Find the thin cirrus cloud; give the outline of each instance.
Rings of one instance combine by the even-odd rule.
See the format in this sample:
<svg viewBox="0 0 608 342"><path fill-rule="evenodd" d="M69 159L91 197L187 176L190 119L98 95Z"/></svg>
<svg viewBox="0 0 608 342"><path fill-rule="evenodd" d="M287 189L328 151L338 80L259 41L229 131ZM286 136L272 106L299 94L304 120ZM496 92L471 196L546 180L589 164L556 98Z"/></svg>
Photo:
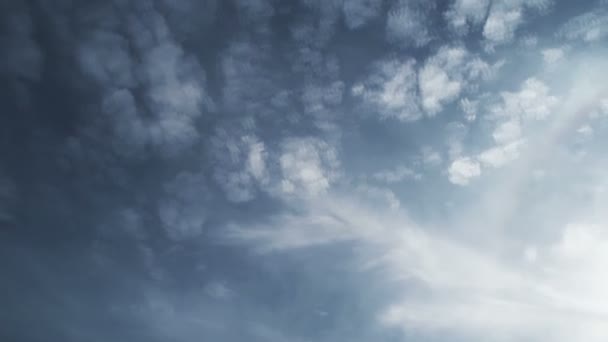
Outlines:
<svg viewBox="0 0 608 342"><path fill-rule="evenodd" d="M603 341L608 338L607 247L608 160L603 150L608 122L608 90L604 87L606 2L590 0L579 6L550 0L350 1L213 0L172 2L151 0L59 2L0 5L0 76L3 85L0 122L0 270L0 302L12 315L0 314L6 340L68 340L190 341L202 338L226 341L429 341ZM38 329L26 329L34 319Z"/></svg>

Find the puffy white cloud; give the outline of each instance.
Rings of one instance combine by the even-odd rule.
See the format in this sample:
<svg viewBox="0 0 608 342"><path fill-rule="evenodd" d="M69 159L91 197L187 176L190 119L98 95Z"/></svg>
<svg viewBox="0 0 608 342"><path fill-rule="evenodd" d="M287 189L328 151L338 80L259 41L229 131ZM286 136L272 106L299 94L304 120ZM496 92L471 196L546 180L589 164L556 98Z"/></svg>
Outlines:
<svg viewBox="0 0 608 342"><path fill-rule="evenodd" d="M396 60L388 61L377 64L373 73L363 84L356 84L352 89L353 95L360 97L369 104L377 108L372 108L372 110L377 110L379 115L383 118L396 118L403 121L411 121L419 119L421 116L419 97L417 93L417 78L414 60L410 59L402 62Z"/></svg>
<svg viewBox="0 0 608 342"><path fill-rule="evenodd" d="M499 116L514 117L519 117L525 120L542 120L547 118L555 108L558 103L558 98L550 94L550 89L545 83L535 78L528 78L522 85L520 91L516 92L501 92L502 102L491 110Z"/></svg>
<svg viewBox="0 0 608 342"><path fill-rule="evenodd" d="M492 3L489 13L483 28L483 35L490 45L502 44L511 41L515 36L516 31L520 25L524 22L524 14L529 10L543 10L552 4L552 0L500 0Z"/></svg>
<svg viewBox="0 0 608 342"><path fill-rule="evenodd" d="M471 179L481 176L481 168L479 162L469 157L460 157L452 162L448 170L449 178L450 182L457 185L463 186L468 185Z"/></svg>
<svg viewBox="0 0 608 342"><path fill-rule="evenodd" d="M485 38L494 43L500 43L509 41L514 38L516 28L519 26L522 21L522 8L514 8L512 9L493 9L487 19L483 29L483 34Z"/></svg>
<svg viewBox="0 0 608 342"><path fill-rule="evenodd" d="M468 52L464 47L456 46L444 46L438 50L436 54L429 58L419 72L418 77L422 107L430 115L434 115L443 110L444 105L453 101L471 84L476 81L487 79L493 76L502 65L501 60L492 66L478 57Z"/></svg>
<svg viewBox="0 0 608 342"><path fill-rule="evenodd" d="M444 102L453 101L460 93L463 85L457 80L450 79L446 71L433 64L428 64L420 72L419 76L420 84L420 88L422 99L422 106L429 114L433 115L442 110Z"/></svg>
<svg viewBox="0 0 608 342"><path fill-rule="evenodd" d="M484 151L477 156L477 160L478 160L485 166L489 166L497 168L507 164L519 158L520 154L520 151L525 144L525 142L521 140L513 141L504 145L500 145L489 149Z"/></svg>
<svg viewBox="0 0 608 342"><path fill-rule="evenodd" d="M269 182L269 176L267 166L268 152L264 144L252 133L237 127L230 127L230 129L218 129L210 144L211 152L215 162L214 171L214 178L225 192L228 199L234 202L243 202L251 200L255 197L256 189L263 187Z"/></svg>
<svg viewBox="0 0 608 342"><path fill-rule="evenodd" d="M295 195L304 196L321 194L328 190L330 186L338 177L338 171L339 163L336 150L329 144L321 140L314 138L289 138L282 143L279 161L281 176L279 187L279 192L286 195Z"/></svg>
<svg viewBox="0 0 608 342"><path fill-rule="evenodd" d="M410 1L399 0L394 3L388 13L386 24L386 29L387 39L394 44L401 46L409 46L420 47L425 45L431 41L431 34L427 26L428 20L429 8L433 7L432 3L418 0Z"/></svg>
<svg viewBox="0 0 608 342"><path fill-rule="evenodd" d="M462 34L468 33L471 26L480 25L485 18L488 8L490 4L490 0L456 0L451 6L445 14L446 18L452 27L457 33Z"/></svg>
<svg viewBox="0 0 608 342"><path fill-rule="evenodd" d="M402 62L395 60L384 61L376 64L372 74L364 82L356 84L352 89L352 94L361 98L369 104L376 106L381 117L394 117L404 121L414 121L421 117L421 108L431 117L443 110L443 106L453 101L465 90L475 87L474 81L490 79L503 64L501 60L491 65L475 55L468 52L464 47L456 46L443 46L422 65L420 69L416 71L416 63L412 58Z"/></svg>
<svg viewBox="0 0 608 342"><path fill-rule="evenodd" d="M569 20L556 34L560 37L564 37L570 40L582 40L586 42L595 42L604 39L608 33L608 12L604 9L596 9L592 11L575 17Z"/></svg>

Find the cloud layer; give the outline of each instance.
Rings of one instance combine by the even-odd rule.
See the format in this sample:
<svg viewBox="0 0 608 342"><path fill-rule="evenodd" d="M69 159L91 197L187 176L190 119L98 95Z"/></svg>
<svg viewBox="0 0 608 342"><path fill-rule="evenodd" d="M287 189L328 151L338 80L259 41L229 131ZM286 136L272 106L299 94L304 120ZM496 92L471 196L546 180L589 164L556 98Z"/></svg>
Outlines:
<svg viewBox="0 0 608 342"><path fill-rule="evenodd" d="M552 0L458 0L442 1L361 0L99 1L35 1L0 5L0 95L0 302L1 338L12 341L192 341L196 340L249 341L605 341L608 337L608 252L606 131L608 127L608 87L604 86L608 2L589 0L576 5Z"/></svg>

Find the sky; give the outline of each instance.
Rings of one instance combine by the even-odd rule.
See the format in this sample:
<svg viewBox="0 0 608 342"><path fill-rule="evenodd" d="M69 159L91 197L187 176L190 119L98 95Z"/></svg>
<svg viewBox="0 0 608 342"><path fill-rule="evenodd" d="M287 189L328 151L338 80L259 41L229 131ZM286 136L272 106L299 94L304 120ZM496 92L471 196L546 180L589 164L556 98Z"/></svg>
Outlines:
<svg viewBox="0 0 608 342"><path fill-rule="evenodd" d="M608 159L608 0L141 0L7 0L0 3L0 340L13 342L128 341L325 342L604 341L608 339Z"/></svg>

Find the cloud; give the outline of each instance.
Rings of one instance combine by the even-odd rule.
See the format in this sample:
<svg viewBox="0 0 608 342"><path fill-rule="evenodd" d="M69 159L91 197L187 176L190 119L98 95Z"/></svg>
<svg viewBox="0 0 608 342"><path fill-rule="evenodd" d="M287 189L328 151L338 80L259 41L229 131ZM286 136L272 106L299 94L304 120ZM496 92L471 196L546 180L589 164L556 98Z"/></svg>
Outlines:
<svg viewBox="0 0 608 342"><path fill-rule="evenodd" d="M446 12L445 17L456 33L460 34L464 34L468 33L470 29L483 23L490 5L490 0L456 0Z"/></svg>
<svg viewBox="0 0 608 342"><path fill-rule="evenodd" d="M491 78L502 65L501 60L494 65L490 65L486 62L468 52L465 48L457 46L444 46L438 50L436 54L428 59L419 72L418 77L422 107L431 116L432 116L443 110L443 106L453 101L473 82Z"/></svg>
<svg viewBox="0 0 608 342"><path fill-rule="evenodd" d="M379 16L381 14L382 6L382 0L355 0L351 1L343 1L343 11L345 23L349 29L357 29L362 27Z"/></svg>
<svg viewBox="0 0 608 342"><path fill-rule="evenodd" d="M221 282L213 281L215 282L210 282L205 285L203 290L205 294L215 299L222 300L228 300L234 297L235 295L234 291L230 289L227 285Z"/></svg>
<svg viewBox="0 0 608 342"><path fill-rule="evenodd" d="M504 144L512 142L519 139L522 135L522 129L520 121L516 118L502 123L497 126L492 134L494 141L500 144Z"/></svg>
<svg viewBox="0 0 608 342"><path fill-rule="evenodd" d="M473 121L475 120L477 116L478 106L479 102L475 100L469 100L468 98L464 98L460 100L459 105L461 109L464 113L465 115L465 119L468 121Z"/></svg>
<svg viewBox="0 0 608 342"><path fill-rule="evenodd" d="M380 207L384 208L388 208L394 210L398 209L401 205L400 201L394 192L389 189L367 185L361 185L356 188L356 192L365 198L376 203Z"/></svg>
<svg viewBox="0 0 608 342"><path fill-rule="evenodd" d="M494 43L501 43L511 41L514 37L516 28L522 23L522 8L516 8L508 9L493 9L487 19L483 29L483 34L486 39Z"/></svg>
<svg viewBox="0 0 608 342"><path fill-rule="evenodd" d="M542 120L548 118L558 103L558 98L550 94L550 89L545 83L535 78L529 78L523 82L520 91L516 92L502 92L501 95L503 102L491 109L494 114L501 117L519 117L525 120Z"/></svg>
<svg viewBox="0 0 608 342"><path fill-rule="evenodd" d="M584 14L569 19L557 33L557 36L565 38L569 40L581 40L585 42L595 42L604 39L608 32L608 12L604 9L599 8Z"/></svg>
<svg viewBox="0 0 608 342"><path fill-rule="evenodd" d="M457 185L463 186L468 185L471 179L481 176L481 168L479 163L473 159L469 157L462 157L453 161L448 170L449 178L450 182Z"/></svg>
<svg viewBox="0 0 608 342"><path fill-rule="evenodd" d="M221 63L221 71L223 79L222 94L222 107L226 111L240 115L251 116L265 114L268 110L264 103L278 94L281 89L274 84L277 71L267 68L269 55L265 45L257 45L247 40L237 40L232 42L222 54Z"/></svg>
<svg viewBox="0 0 608 342"><path fill-rule="evenodd" d="M398 46L409 47L421 47L427 45L432 39L431 29L427 26L429 18L429 11L433 4L426 2L417 0L413 1L406 1L400 0L395 2L389 10L386 21L386 33L388 41Z"/></svg>
<svg viewBox="0 0 608 342"><path fill-rule="evenodd" d="M209 218L208 208L211 198L206 182L205 177L201 174L197 174L186 172L182 172L169 182L164 185L164 196L160 200L158 206L158 215L163 227L170 238L177 241L190 239L198 237L203 231L204 225Z"/></svg>
<svg viewBox="0 0 608 342"><path fill-rule="evenodd" d="M496 341L511 340L515 338L538 339L549 337L557 341L569 341L581 336L591 341L601 341L608 333L605 323L608 319L604 303L608 298L602 292L608 278L601 261L606 258L605 246L607 239L600 226L576 223L564 226L560 239L534 247L536 257L531 264L529 256L530 246L515 245L506 257L488 247L452 238L444 233L418 227L399 210L378 207L373 198L367 200L353 194L342 196L334 193L324 200L306 203L300 214L279 215L266 224L243 227L231 227L227 234L234 243L243 243L263 253L295 253L305 248L320 247L346 243L356 244L361 254L357 257L359 273L381 270L381 278L400 290L386 293L391 299L375 313L377 322L387 327L402 329L404 333L426 336L435 335Z"/></svg>
<svg viewBox="0 0 608 342"><path fill-rule="evenodd" d="M424 166L435 166L439 165L442 161L442 158L440 153L432 148L433 147L425 146L421 148L421 160Z"/></svg>
<svg viewBox="0 0 608 342"><path fill-rule="evenodd" d="M372 176L374 180L385 183L396 183L401 182L405 180L419 180L423 176L412 169L406 166L399 166L398 168L392 169L375 172ZM432 155L431 157L424 159L431 163L433 162L432 158L434 158Z"/></svg>
<svg viewBox="0 0 608 342"><path fill-rule="evenodd" d="M510 142L500 146L494 147L484 151L477 156L477 160L478 160L485 166L490 166L496 168L500 167L509 163L519 158L520 154L520 150L525 146L525 141L521 140Z"/></svg>
<svg viewBox="0 0 608 342"><path fill-rule="evenodd" d="M423 98L422 103L423 108L432 116L443 109L442 103L455 99L460 93L462 85L458 81L450 80L446 72L434 65L426 65L419 74L421 94Z"/></svg>
<svg viewBox="0 0 608 342"><path fill-rule="evenodd" d="M516 31L524 21L524 16L528 10L532 10L541 11L545 10L552 4L552 0L537 0L529 1L525 0L507 1L502 0L493 2L490 8L489 14L485 22L482 33L484 37L490 45L494 45L503 44L511 41L515 38Z"/></svg>
<svg viewBox="0 0 608 342"><path fill-rule="evenodd" d="M413 121L421 118L420 100L417 91L417 77L414 60L410 59L402 62L396 60L380 62L376 65L371 75L363 83L359 83L353 86L352 91L354 96L361 97L363 101L372 106L372 110L376 110L381 118L394 118L404 121Z"/></svg>
<svg viewBox="0 0 608 342"><path fill-rule="evenodd" d="M267 165L268 153L264 144L256 137L254 133L234 126L228 126L228 128L218 128L215 135L211 141L211 153L215 161L214 172L214 178L225 192L228 199L234 202L243 202L252 200L255 196L257 189L266 185L269 181L269 177Z"/></svg>
<svg viewBox="0 0 608 342"><path fill-rule="evenodd" d="M192 146L199 138L196 121L213 106L205 88L206 77L196 58L184 52L181 46L172 38L170 29L161 14L153 11L147 15L133 19L126 23L129 28L128 34L124 35L116 31L104 28L102 24L98 22L99 27L85 33L78 50L78 58L82 72L100 87L101 117L91 120L99 125L96 129L109 128L118 144L117 153L140 154L149 147L166 156L173 156ZM144 26L150 26L153 30L146 30ZM133 54L141 54L141 58L136 58Z"/></svg>
<svg viewBox="0 0 608 342"><path fill-rule="evenodd" d="M563 60L566 52L564 48L549 48L541 51L544 63L551 68Z"/></svg>
<svg viewBox="0 0 608 342"><path fill-rule="evenodd" d="M313 196L321 194L327 191L331 185L339 177L339 161L335 149L327 143L319 139L306 137L308 138L289 138L282 142L279 160L281 179L278 188L279 193L284 195Z"/></svg>
<svg viewBox="0 0 608 342"><path fill-rule="evenodd" d="M526 141L524 129L530 122L547 119L556 108L559 102L558 98L550 94L549 88L543 82L531 77L523 82L518 92L501 92L502 101L492 106L491 110L497 119L501 119L493 131L492 136L497 145L487 149L478 155L477 159L483 165L498 168L516 160L520 157L521 152L526 146Z"/></svg>
<svg viewBox="0 0 608 342"><path fill-rule="evenodd" d="M448 151L449 159L452 160L456 159L461 156L464 148L464 144L463 142L469 132L469 127L461 122L451 122L446 125L447 135L446 141L448 146Z"/></svg>

